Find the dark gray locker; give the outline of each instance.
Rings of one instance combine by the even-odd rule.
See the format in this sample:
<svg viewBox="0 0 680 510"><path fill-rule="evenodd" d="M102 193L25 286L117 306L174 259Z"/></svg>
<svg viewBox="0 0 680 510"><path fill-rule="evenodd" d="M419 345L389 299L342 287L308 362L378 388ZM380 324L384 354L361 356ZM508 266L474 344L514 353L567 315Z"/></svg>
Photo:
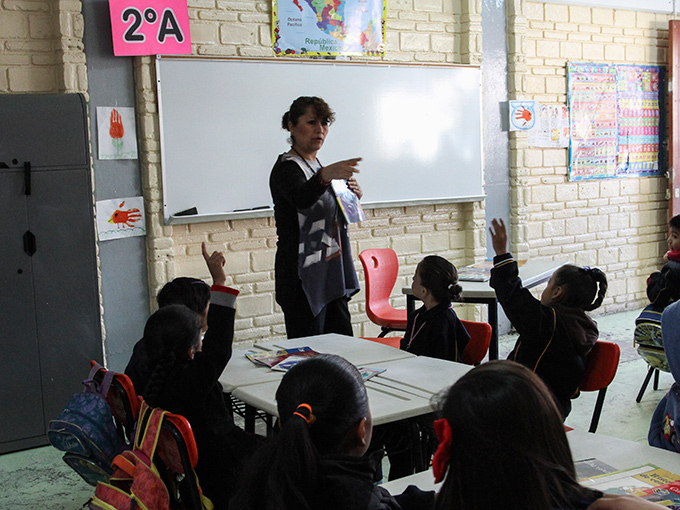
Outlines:
<svg viewBox="0 0 680 510"><path fill-rule="evenodd" d="M3 346L0 358L0 413L3 417L3 425L0 429L0 453L46 443L46 425L63 407L72 393L81 390L80 381L87 375L89 359L103 360L99 308L93 204L87 135L86 109L83 96L75 94L50 94L46 95L0 95L0 210L3 220L0 224L0 338Z"/></svg>

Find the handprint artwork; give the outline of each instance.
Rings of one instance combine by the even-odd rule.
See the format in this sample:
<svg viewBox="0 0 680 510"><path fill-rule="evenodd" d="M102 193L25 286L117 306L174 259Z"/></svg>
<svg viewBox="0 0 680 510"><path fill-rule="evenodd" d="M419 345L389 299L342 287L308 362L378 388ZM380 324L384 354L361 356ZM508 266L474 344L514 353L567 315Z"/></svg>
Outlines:
<svg viewBox="0 0 680 510"><path fill-rule="evenodd" d="M123 146L123 137L125 132L120 113L114 108L111 112L110 119L110 123L109 134L112 140L113 147L115 148L116 154L119 157Z"/></svg>
<svg viewBox="0 0 680 510"><path fill-rule="evenodd" d="M529 130L533 128L536 122L535 115L535 107L536 109L535 101L509 101L510 109L510 125L511 131L518 130Z"/></svg>
<svg viewBox="0 0 680 510"><path fill-rule="evenodd" d="M137 159L137 148L135 126L134 108L128 107L119 107L97 107L98 143L98 156L100 160L107 159Z"/></svg>
<svg viewBox="0 0 680 510"><path fill-rule="evenodd" d="M125 201L122 201L116 210L111 216L108 221L108 223L116 224L117 228L126 227L134 227L133 222L134 223L140 220L142 216L138 208L132 208L125 210L121 210L125 203Z"/></svg>
<svg viewBox="0 0 680 510"><path fill-rule="evenodd" d="M102 241L119 238L145 235L146 231L146 227L144 219L145 214L143 197L127 197L97 201L96 206L97 215L96 217L99 240Z"/></svg>

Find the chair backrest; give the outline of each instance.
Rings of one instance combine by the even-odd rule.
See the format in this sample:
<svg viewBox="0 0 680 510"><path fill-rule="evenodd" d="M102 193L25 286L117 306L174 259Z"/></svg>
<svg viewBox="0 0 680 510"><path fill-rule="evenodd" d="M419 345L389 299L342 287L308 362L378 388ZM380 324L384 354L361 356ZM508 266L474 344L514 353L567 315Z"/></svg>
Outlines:
<svg viewBox="0 0 680 510"><path fill-rule="evenodd" d="M492 334L492 328L490 324L482 322L477 322L460 320L470 336L470 340L461 356L461 361L466 364L473 365L478 365L484 358L488 351Z"/></svg>
<svg viewBox="0 0 680 510"><path fill-rule="evenodd" d="M124 436L129 445L134 440L134 427L139 414L140 404L139 400L134 389L134 385L128 376L122 373L115 373L109 390L106 396L106 399L110 407L118 429ZM93 376L98 383L103 379L106 372L106 368L102 368ZM95 361L91 361L91 366L94 366Z"/></svg>
<svg viewBox="0 0 680 510"><path fill-rule="evenodd" d="M381 317L384 316L384 310L394 310L389 300L397 279L399 266L398 259L395 251L388 248L382 249L370 249L362 251L359 256L364 270L365 278L366 300L367 315L372 322L382 325Z"/></svg>
<svg viewBox="0 0 680 510"><path fill-rule="evenodd" d="M597 391L608 386L612 382L617 370L620 357L620 349L618 345L611 342L601 341L597 341L588 356L585 373L583 378L579 387L581 391Z"/></svg>
<svg viewBox="0 0 680 510"><path fill-rule="evenodd" d="M203 508L200 486L194 471L198 462L198 452L192 429L187 419L183 416L167 412L162 423L156 452L162 462L156 464L164 467L166 472L162 474L168 487L173 508L180 508L190 510L199 510Z"/></svg>

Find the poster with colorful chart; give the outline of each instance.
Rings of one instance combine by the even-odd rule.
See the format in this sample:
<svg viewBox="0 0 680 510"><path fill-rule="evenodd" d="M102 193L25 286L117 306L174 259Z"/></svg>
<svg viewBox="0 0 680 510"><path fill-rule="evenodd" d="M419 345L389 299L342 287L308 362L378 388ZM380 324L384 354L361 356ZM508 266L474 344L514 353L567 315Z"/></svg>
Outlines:
<svg viewBox="0 0 680 510"><path fill-rule="evenodd" d="M383 55L385 48L385 18L386 14L384 0L273 0L272 33L273 54L280 56L301 55Z"/></svg>
<svg viewBox="0 0 680 510"><path fill-rule="evenodd" d="M145 235L145 215L143 197L131 197L127 198L122 198L96 201L97 222L98 236L100 241L129 237Z"/></svg>
<svg viewBox="0 0 680 510"><path fill-rule="evenodd" d="M138 156L137 151L136 130L134 108L130 107L97 107L98 147L98 157L100 160L109 159L137 159Z"/></svg>
<svg viewBox="0 0 680 510"><path fill-rule="evenodd" d="M659 93L659 66L646 66L618 65L617 70L617 100L619 125L618 130L618 156L617 175L629 175L634 176L655 175L659 173L660 114Z"/></svg>
<svg viewBox="0 0 680 510"><path fill-rule="evenodd" d="M576 180L657 175L661 174L660 154L661 112L659 91L660 71L659 66L643 66L569 63L567 67L568 75L568 95L570 114L570 157L569 180Z"/></svg>

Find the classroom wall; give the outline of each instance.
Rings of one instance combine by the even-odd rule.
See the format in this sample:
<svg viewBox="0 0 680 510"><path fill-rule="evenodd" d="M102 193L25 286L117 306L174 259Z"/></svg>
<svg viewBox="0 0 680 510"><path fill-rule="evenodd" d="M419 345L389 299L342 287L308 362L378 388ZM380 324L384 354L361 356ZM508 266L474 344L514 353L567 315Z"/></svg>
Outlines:
<svg viewBox="0 0 680 510"><path fill-rule="evenodd" d="M668 206L666 197L667 177L630 178L568 182L568 149L543 149L528 147L525 133L511 133L511 213L513 250L521 257L565 259L580 265L598 266L607 273L609 288L603 312L640 308L645 304L645 285L647 276L662 265L667 230ZM533 99L548 103L564 104L567 99L566 61L605 62L635 64L666 64L669 15L542 2L523 2L515 0L508 3L508 24L511 70L509 82L510 99Z"/></svg>
<svg viewBox="0 0 680 510"><path fill-rule="evenodd" d="M274 217L162 227L160 176L154 71L151 58L142 58L138 70L138 109L142 116L142 145L149 147L143 166L147 213L152 215L151 228L147 237L150 259L149 275L152 294L169 279L182 275L208 276L200 251L200 242L207 240L211 249L226 249L227 265L231 284L240 289L236 326L236 341L252 340L264 337L285 335L283 315L274 298L274 259L276 239ZM363 272L357 255L366 248L391 247L399 253L401 272L394 295L396 305L406 306L400 287L409 284L416 265L425 254L438 253L461 265L484 257L484 212L482 203L469 203L367 210L367 221L351 227L350 234L356 267L363 282ZM481 58L481 2L432 0L387 0L387 56L379 60L398 62L479 63ZM270 21L270 3L253 1L221 2L216 10L212 2L189 1L194 53L200 55L271 57ZM367 321L363 291L350 302L355 334L376 337L380 328ZM278 155L272 150L272 166ZM322 83L317 94L324 96ZM288 134L281 131L282 141Z"/></svg>
<svg viewBox="0 0 680 510"><path fill-rule="evenodd" d="M610 291L601 312L643 307L646 275L662 264L667 211L665 178L624 179L570 183L567 179L567 151L563 149L535 149L527 146L524 134L511 133L510 138L510 195L513 251L520 257L560 259L602 267L610 277ZM207 240L212 249L226 249L231 282L242 291L238 307L236 341L284 334L283 317L273 298L273 265L276 237L272 218L173 226L162 225L159 139L152 58L134 58L134 67L143 190L147 209L147 258L150 297L169 279L181 275L208 276L200 255L200 241ZM532 99L563 104L566 100L566 60L662 64L666 62L668 15L517 0L507 0L508 60L508 90L510 99ZM76 0L52 2L5 0L0 7L0 93L22 92L87 91L82 35L81 3ZM395 304L405 305L399 287L409 283L416 264L425 254L438 253L460 265L477 261L485 255L485 204L472 203L371 210L362 225L352 227L351 234L357 269L363 278L357 254L368 247L393 247L400 255L401 270L394 296ZM397 62L481 63L481 0L388 0L387 53L381 60ZM270 2L189 0L194 54L257 57L270 57ZM379 331L365 317L363 291L351 302L356 335L375 335Z"/></svg>

